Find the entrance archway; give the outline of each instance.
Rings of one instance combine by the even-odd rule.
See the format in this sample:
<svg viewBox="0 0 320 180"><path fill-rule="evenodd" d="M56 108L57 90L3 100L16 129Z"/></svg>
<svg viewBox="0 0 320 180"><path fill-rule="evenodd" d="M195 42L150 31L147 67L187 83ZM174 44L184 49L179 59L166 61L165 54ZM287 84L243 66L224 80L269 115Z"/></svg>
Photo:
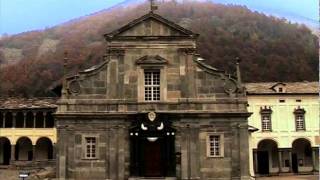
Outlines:
<svg viewBox="0 0 320 180"><path fill-rule="evenodd" d="M300 138L293 141L292 146L292 171L295 173L306 171L308 171L308 169L309 167L312 171L312 150L311 145L309 140L302 138Z"/></svg>
<svg viewBox="0 0 320 180"><path fill-rule="evenodd" d="M275 141L268 139L266 139L259 142L257 152L257 159L256 159L258 167L257 168L258 174L266 175L274 172L277 172L279 167L278 166L278 149L277 144ZM277 170L273 170L276 168L277 168Z"/></svg>
<svg viewBox="0 0 320 180"><path fill-rule="evenodd" d="M0 164L3 165L8 165L10 164L11 150L11 144L9 139L5 137L1 137L0 140Z"/></svg>
<svg viewBox="0 0 320 180"><path fill-rule="evenodd" d="M19 138L16 144L15 149L15 159L21 161L29 161L33 160L33 148L31 140L27 137L22 137L20 138Z"/></svg>
<svg viewBox="0 0 320 180"><path fill-rule="evenodd" d="M175 134L176 130L172 128L168 120L164 121L156 120L152 121L144 120L134 121L134 127L129 131L130 139L130 172L131 176L146 177L175 177L176 162L175 155Z"/></svg>
<svg viewBox="0 0 320 180"><path fill-rule="evenodd" d="M48 160L53 158L53 147L52 143L50 139L45 137L41 137L43 138L38 139L36 145L36 150L35 152L36 156L36 160Z"/></svg>

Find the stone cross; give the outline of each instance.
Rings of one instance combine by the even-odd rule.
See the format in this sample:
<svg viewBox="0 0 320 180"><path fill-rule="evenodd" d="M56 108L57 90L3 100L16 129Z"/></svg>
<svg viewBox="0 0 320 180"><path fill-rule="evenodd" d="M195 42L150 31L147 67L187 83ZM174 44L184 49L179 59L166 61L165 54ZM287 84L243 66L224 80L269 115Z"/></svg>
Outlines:
<svg viewBox="0 0 320 180"><path fill-rule="evenodd" d="M155 4L155 0L149 0L150 2L150 11L152 12L158 9L158 8Z"/></svg>

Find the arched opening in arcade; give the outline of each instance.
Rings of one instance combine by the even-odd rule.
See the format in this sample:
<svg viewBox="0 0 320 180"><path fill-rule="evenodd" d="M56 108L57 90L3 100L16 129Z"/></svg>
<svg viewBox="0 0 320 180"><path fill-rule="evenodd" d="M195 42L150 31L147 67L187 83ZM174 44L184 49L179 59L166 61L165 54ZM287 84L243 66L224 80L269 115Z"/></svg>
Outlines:
<svg viewBox="0 0 320 180"><path fill-rule="evenodd" d="M29 161L33 160L33 150L32 141L27 137L22 137L20 138L19 138L16 144L15 149L15 159L19 161Z"/></svg>
<svg viewBox="0 0 320 180"><path fill-rule="evenodd" d="M9 139L5 137L1 137L0 140L0 164L3 165L8 165L10 164L11 150L11 144Z"/></svg>
<svg viewBox="0 0 320 180"><path fill-rule="evenodd" d="M54 126L54 119L52 113L53 112L47 112L45 118L45 127L48 128L53 128Z"/></svg>
<svg viewBox="0 0 320 180"><path fill-rule="evenodd" d="M5 123L5 128L12 128L13 126L13 116L11 112L7 112L5 116L5 121L4 125Z"/></svg>
<svg viewBox="0 0 320 180"><path fill-rule="evenodd" d="M256 161L257 165L257 169L256 169L258 174L264 175L268 174L277 173L279 170L278 152L278 148L277 144L274 140L268 139L267 139L259 142L257 152L257 157Z"/></svg>
<svg viewBox="0 0 320 180"><path fill-rule="evenodd" d="M33 128L34 126L34 115L30 110L28 113L27 111L26 118L26 128Z"/></svg>
<svg viewBox="0 0 320 180"><path fill-rule="evenodd" d="M309 140L302 138L300 138L293 141L292 146L292 171L295 173L310 171L312 171L313 167L312 155L312 151L311 144Z"/></svg>
<svg viewBox="0 0 320 180"><path fill-rule="evenodd" d="M24 116L23 112L17 112L16 116L15 117L16 123L15 128L24 128L25 124L24 123Z"/></svg>
<svg viewBox="0 0 320 180"><path fill-rule="evenodd" d="M37 112L36 115L36 122L35 127L38 128L44 128L44 117L43 112Z"/></svg>
<svg viewBox="0 0 320 180"><path fill-rule="evenodd" d="M35 152L36 156L36 160L46 160L53 159L53 145L50 139L45 137L41 137L43 138L38 139L36 143L36 148Z"/></svg>

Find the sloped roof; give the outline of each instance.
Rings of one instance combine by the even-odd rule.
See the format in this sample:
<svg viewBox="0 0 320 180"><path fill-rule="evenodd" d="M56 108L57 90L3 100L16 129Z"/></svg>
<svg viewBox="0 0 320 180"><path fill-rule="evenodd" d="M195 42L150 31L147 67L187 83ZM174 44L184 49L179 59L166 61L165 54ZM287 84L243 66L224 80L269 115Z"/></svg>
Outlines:
<svg viewBox="0 0 320 180"><path fill-rule="evenodd" d="M281 82L282 85L284 85L286 90L284 90L286 91L281 93L274 90L275 85L279 84L280 82L275 82L255 83L247 83L245 84L246 90L248 94L318 94L319 92L319 82L310 82L304 81L302 82Z"/></svg>
<svg viewBox="0 0 320 180"><path fill-rule="evenodd" d="M57 106L56 104L58 99L56 98L32 98L28 99L24 98L0 98L0 109L40 109L53 108L57 108Z"/></svg>
<svg viewBox="0 0 320 180"><path fill-rule="evenodd" d="M196 37L199 35L194 33L193 32L182 27L173 22L168 20L161 16L152 12L150 12L139 18L134 20L122 27L110 33L105 34L104 37L107 39L111 39L116 36L130 29L144 21L148 19L152 19L162 23L174 29L182 34L187 37Z"/></svg>

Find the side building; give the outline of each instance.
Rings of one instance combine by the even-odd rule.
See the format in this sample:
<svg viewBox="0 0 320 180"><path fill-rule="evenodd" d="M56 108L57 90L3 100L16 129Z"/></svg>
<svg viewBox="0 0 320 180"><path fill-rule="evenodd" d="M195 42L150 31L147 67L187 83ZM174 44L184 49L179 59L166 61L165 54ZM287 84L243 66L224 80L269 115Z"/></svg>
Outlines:
<svg viewBox="0 0 320 180"><path fill-rule="evenodd" d="M249 120L249 124L259 130L249 135L250 159L250 173L257 176L266 175L278 175L284 173L292 173L301 174L312 173L319 170L319 166L318 162L319 156L316 139L319 135L319 96L318 98L319 87L318 82L305 82L283 83L272 82L270 83L250 83L246 84L247 93L249 106L248 111L253 113Z"/></svg>
<svg viewBox="0 0 320 180"><path fill-rule="evenodd" d="M38 166L36 167L55 165L55 146L57 139L53 114L56 112L56 99L49 99L51 98L40 99L6 98L8 99L0 99L0 165L21 167L21 168L25 167Z"/></svg>

